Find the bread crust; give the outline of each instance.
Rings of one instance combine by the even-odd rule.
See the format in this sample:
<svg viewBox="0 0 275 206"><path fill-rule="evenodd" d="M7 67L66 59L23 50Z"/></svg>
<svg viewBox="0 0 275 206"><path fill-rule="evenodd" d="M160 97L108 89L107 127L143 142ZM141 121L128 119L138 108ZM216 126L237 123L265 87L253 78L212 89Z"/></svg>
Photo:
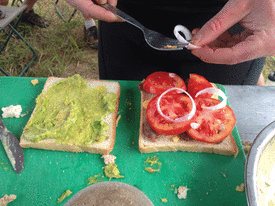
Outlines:
<svg viewBox="0 0 275 206"><path fill-rule="evenodd" d="M23 148L34 148L48 150L53 150L73 152L84 152L104 154L109 154L113 149L115 143L117 119L119 103L121 87L120 89L120 83L112 81L92 80L86 80L89 87L98 86L105 86L108 90L110 92L116 93L118 98L117 98L115 111L102 119L109 125L109 129L106 134L108 135L104 141L100 143L94 143L88 146L77 146L73 144L68 143L64 143L56 144L56 139L50 139L42 140L38 142L33 142L29 141L24 138L24 131L28 129L28 122L25 127L23 132L20 138L20 146ZM46 82L42 91L44 94L49 88L49 87L60 81L66 79L64 78L49 77ZM33 118L35 112L37 108L36 106L30 118Z"/></svg>
<svg viewBox="0 0 275 206"><path fill-rule="evenodd" d="M161 135L154 132L147 122L146 113L146 106L149 100L156 96L156 95L146 92L142 87L142 82L139 87L141 94L141 109L140 107L141 113L140 120L139 143L139 151L142 153L151 153L155 152L178 151L194 152L207 153L212 153L216 154L229 156L238 154L238 148L236 144L235 140L232 134L231 134L220 143L209 143L197 141L188 136L185 132L179 135Z"/></svg>

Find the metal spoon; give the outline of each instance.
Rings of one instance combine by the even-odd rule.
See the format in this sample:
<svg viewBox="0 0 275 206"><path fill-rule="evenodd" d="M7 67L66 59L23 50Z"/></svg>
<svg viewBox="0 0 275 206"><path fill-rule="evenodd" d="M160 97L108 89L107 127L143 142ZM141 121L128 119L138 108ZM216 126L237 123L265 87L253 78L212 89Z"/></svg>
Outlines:
<svg viewBox="0 0 275 206"><path fill-rule="evenodd" d="M142 30L145 40L149 46L157 50L166 51L170 51L181 50L190 43L184 43L180 42L176 39L173 39L165 36L155 31L148 29L141 24L136 20L127 14L123 12L115 7L107 3L105 4L99 5L116 15L125 21L135 26L141 30Z"/></svg>

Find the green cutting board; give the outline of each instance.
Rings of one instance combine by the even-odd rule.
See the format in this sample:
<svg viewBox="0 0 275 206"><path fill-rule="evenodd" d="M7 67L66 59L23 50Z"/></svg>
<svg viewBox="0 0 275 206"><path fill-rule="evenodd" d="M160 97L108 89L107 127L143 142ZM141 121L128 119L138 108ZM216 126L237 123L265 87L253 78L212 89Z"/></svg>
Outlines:
<svg viewBox="0 0 275 206"><path fill-rule="evenodd" d="M148 154L141 154L138 149L138 145L140 110L140 93L137 86L139 82L127 81L118 81L121 86L121 95L119 108L120 120L118 124L114 149L111 154L117 156L116 162L121 174L126 176L122 179L109 179L105 177L104 181L120 181L134 186L143 191L155 205L167 205L171 206L182 205L201 205L206 206L211 205L242 206L247 205L245 193L236 191L235 187L244 182L245 157L236 127L233 132L239 151L237 158L212 154L181 152L163 152ZM97 154L64 152L33 149L24 149L25 163L23 171L17 175L13 170L2 146L0 144L0 196L15 194L18 198L8 205L13 206L46 206L63 205L75 194L86 187L88 178L103 172L102 168L104 164L103 159ZM0 108L18 104L22 106L23 112L30 111L28 115L17 119L11 118L3 120L7 127L18 139L26 124L35 105L35 100L42 90L47 78L38 78L40 84L33 86L30 81L35 78L0 77ZM162 166L159 172L149 173L144 170L146 157L158 156ZM189 188L186 199L178 199L173 190L181 185ZM58 204L57 199L68 189L72 191L71 196L65 199L62 203ZM163 203L160 198L166 198L167 202Z"/></svg>

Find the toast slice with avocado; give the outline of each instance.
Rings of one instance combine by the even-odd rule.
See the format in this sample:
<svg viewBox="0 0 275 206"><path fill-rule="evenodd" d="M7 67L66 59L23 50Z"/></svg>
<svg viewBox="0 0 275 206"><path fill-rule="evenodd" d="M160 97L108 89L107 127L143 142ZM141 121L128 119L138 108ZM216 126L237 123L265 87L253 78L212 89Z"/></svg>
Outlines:
<svg viewBox="0 0 275 206"><path fill-rule="evenodd" d="M156 96L156 95L145 91L142 87L142 82L139 87L141 94L141 113L140 120L139 143L139 149L141 153L165 152L168 151L185 151L190 152L211 153L229 156L238 154L238 149L234 138L231 134L220 143L208 143L194 140L185 133L177 135L164 135L158 134L151 128L147 122L146 113L146 109L149 102L152 98Z"/></svg>
<svg viewBox="0 0 275 206"><path fill-rule="evenodd" d="M116 130L120 91L120 87L119 82L95 80L84 80L78 75L65 79L52 77L48 78L41 93L36 100L36 106L20 138L20 145L24 148L33 148L49 150L55 150L73 152L84 152L105 154L109 154L113 149L115 141ZM71 84L76 84L66 87L75 79L82 81ZM49 105L56 105L51 108ZM67 92L63 93L65 89Z"/></svg>

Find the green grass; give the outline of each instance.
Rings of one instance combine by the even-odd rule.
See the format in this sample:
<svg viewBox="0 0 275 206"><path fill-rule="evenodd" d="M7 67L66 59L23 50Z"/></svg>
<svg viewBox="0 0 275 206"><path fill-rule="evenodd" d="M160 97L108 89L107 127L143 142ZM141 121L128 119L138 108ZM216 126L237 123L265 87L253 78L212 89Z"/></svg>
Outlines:
<svg viewBox="0 0 275 206"><path fill-rule="evenodd" d="M23 37L30 43L37 53L37 58L28 71L24 76L43 77L53 76L60 77L66 77L78 73L87 78L98 78L97 51L90 48L84 41L84 23L82 15L78 10L70 22L64 22L55 10L55 1L38 0L34 7L35 12L42 16L44 18L49 21L50 25L48 28L33 27L22 23L19 25L19 29ZM6 48L5 51L0 54L0 65L4 67L6 71L15 76L21 72L26 64L32 57L32 53L26 45L22 41L12 38ZM58 2L58 8L66 20L68 20L75 9L63 1ZM268 57L263 72L265 79L267 78L268 74L274 71L275 65L275 57ZM6 36L7 35L0 31L0 46L5 40Z"/></svg>
<svg viewBox="0 0 275 206"><path fill-rule="evenodd" d="M275 71L275 56L271 56L273 57L267 57L264 69L263 70L263 74L266 80L267 78L270 73Z"/></svg>
<svg viewBox="0 0 275 206"><path fill-rule="evenodd" d="M55 3L42 0L36 3L34 10L50 22L50 26L46 28L33 27L23 23L18 26L20 33L35 50L37 54L37 58L28 71L24 76L46 77L51 76L68 76L79 72L86 76L93 74L97 79L97 50L94 50L89 47L84 40L84 23L83 18L80 12L77 12L76 14L70 22L64 22L57 13L55 9ZM0 65L13 76L16 76L25 66L32 57L32 53L28 47L20 40L12 38L5 49L1 54ZM74 9L65 2L59 2L58 7L62 13L64 18L68 19ZM0 45L6 40L6 34L2 31L0 34ZM37 9L39 8L43 8L43 10Z"/></svg>

